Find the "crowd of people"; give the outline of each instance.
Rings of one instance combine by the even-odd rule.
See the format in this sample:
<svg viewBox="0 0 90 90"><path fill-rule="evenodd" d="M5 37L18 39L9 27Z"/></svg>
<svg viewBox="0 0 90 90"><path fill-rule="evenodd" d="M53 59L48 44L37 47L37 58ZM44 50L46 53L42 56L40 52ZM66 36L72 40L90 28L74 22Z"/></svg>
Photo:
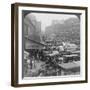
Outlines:
<svg viewBox="0 0 90 90"><path fill-rule="evenodd" d="M61 69L58 64L64 63L67 62L67 63L71 60L72 62L73 58L74 58L74 59L78 57L73 57L71 56L70 58L71 53L70 55L71 52L68 51L68 52L65 50L66 51L62 50L63 51L59 50L63 47L60 47L60 49L56 48L52 48L40 49L31 49L27 52L29 52L28 59L28 61L27 59L25 64L26 72L25 73L31 70L33 71L33 70L37 69L36 70L34 73L36 74L33 74L33 72L31 72L32 74L29 76L54 76L61 75ZM70 56L68 57L66 57L65 54L68 55ZM40 68L39 66L40 63Z"/></svg>

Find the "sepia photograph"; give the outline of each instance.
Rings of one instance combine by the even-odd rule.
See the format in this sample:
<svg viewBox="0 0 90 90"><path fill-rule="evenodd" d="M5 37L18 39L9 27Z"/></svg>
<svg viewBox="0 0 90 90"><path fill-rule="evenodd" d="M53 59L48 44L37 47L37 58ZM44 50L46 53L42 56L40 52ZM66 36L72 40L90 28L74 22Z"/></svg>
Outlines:
<svg viewBox="0 0 90 90"><path fill-rule="evenodd" d="M14 3L16 4L12 4L12 19L11 17L12 23L12 53L11 72L12 86L28 86L33 85L31 86L46 85L67 84L72 83L86 83L87 81L87 7L66 6L52 5L34 4Z"/></svg>

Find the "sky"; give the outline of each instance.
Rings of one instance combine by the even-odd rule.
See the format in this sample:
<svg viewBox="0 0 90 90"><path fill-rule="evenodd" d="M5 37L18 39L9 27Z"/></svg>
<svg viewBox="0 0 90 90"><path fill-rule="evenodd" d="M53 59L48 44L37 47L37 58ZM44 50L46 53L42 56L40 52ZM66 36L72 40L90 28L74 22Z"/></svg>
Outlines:
<svg viewBox="0 0 90 90"><path fill-rule="evenodd" d="M77 18L77 16L68 14L57 14L43 13L31 13L27 15L29 16L28 17L35 19L33 18L37 19L36 20L41 22L41 29L44 33L45 30L45 27L49 26L49 24L50 26L53 20L57 20L61 22L58 23L63 23L65 19L66 20L70 18Z"/></svg>

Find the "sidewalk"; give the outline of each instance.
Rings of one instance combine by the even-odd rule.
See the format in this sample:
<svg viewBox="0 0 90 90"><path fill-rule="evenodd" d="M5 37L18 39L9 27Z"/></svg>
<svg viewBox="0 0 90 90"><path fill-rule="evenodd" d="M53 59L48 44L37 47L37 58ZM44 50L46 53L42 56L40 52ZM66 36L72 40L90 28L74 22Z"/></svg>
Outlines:
<svg viewBox="0 0 90 90"><path fill-rule="evenodd" d="M39 61L35 61L35 65L33 65L32 69L27 68L29 69L27 70L27 72L28 70L27 75L24 76L29 77L32 76L30 77L38 76L39 75L39 71L43 68L42 67L45 63L46 62Z"/></svg>

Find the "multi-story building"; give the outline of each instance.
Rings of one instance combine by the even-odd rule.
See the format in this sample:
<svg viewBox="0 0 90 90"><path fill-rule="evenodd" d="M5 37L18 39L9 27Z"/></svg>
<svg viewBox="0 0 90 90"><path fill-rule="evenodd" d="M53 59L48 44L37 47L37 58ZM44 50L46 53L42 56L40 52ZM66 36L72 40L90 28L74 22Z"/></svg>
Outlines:
<svg viewBox="0 0 90 90"><path fill-rule="evenodd" d="M78 18L70 18L68 19L63 21L63 23L62 23L59 21L52 21L52 24L46 27L45 32L45 36L46 34L47 39L53 36L52 35L53 33L55 36L55 40L61 41L61 42L65 41L76 42L74 43L79 44L80 38L80 22Z"/></svg>
<svg viewBox="0 0 90 90"><path fill-rule="evenodd" d="M28 14L24 19L24 35L25 39L24 37L25 41L24 39L25 49L33 49L40 48L40 45L42 48L44 44L42 44L41 40L42 42L41 37L41 22L37 21L35 16L31 13L32 14Z"/></svg>

